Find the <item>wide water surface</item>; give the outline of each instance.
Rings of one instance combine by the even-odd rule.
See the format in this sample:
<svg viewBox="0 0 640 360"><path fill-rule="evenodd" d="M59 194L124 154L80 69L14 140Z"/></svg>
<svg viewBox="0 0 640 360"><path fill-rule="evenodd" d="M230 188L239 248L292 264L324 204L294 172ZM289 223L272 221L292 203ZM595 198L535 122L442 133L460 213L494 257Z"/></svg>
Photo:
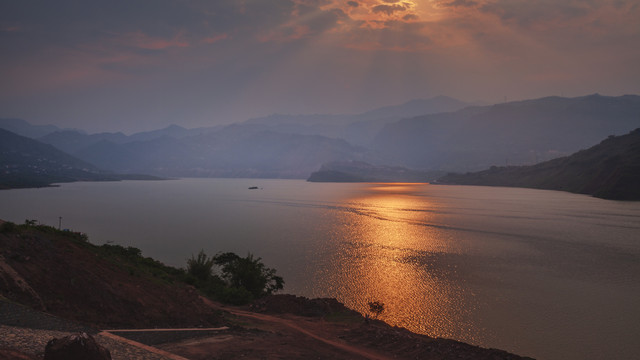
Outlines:
<svg viewBox="0 0 640 360"><path fill-rule="evenodd" d="M63 227L88 233L91 242L98 244L109 242L141 248L144 254L174 266L185 267L186 259L203 248L208 254L230 250L242 255L251 251L286 279L285 292L312 297L335 297L349 306L366 313L368 301L379 300L385 304L382 320L431 336L445 337L543 359L576 359L633 358L640 353L640 306L640 203L610 201L561 192L523 189L412 184L322 184L293 180L185 179L168 181L138 181L66 184L53 188L0 191L0 218L20 223L31 218L56 227L61 216Z"/></svg>

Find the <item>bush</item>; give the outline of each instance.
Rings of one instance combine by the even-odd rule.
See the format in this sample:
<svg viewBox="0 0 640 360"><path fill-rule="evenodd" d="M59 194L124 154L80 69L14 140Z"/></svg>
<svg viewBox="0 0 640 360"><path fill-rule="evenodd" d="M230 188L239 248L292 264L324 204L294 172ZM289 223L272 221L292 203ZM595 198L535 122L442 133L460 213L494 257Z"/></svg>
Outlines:
<svg viewBox="0 0 640 360"><path fill-rule="evenodd" d="M214 259L208 257L202 249L195 258L192 254L192 258L187 260L187 273L192 276L201 281L205 282L209 280L212 276L212 270L214 263Z"/></svg>
<svg viewBox="0 0 640 360"><path fill-rule="evenodd" d="M213 257L215 264L222 267L222 279L227 283L228 287L235 288L245 288L255 299L273 293L283 288L284 280L279 276L277 276L275 270L268 268L261 262L261 258L255 258L249 253L244 259L233 253L220 253Z"/></svg>
<svg viewBox="0 0 640 360"><path fill-rule="evenodd" d="M238 288L234 287L224 287L218 297L219 300L225 303L236 305L241 305L246 304L254 300L253 294L246 289L241 287Z"/></svg>
<svg viewBox="0 0 640 360"><path fill-rule="evenodd" d="M385 308L384 307L384 303L383 303L379 301L371 301L373 302L368 302L369 309L376 319L377 319L382 312L384 312Z"/></svg>
<svg viewBox="0 0 640 360"><path fill-rule="evenodd" d="M223 302L237 305L246 304L253 300L282 289L285 281L276 274L276 270L265 267L260 258L255 258L251 253L244 258L230 252L218 254L210 258L201 250L197 255L187 260L187 271L183 278L185 282L195 286L207 295ZM213 265L220 266L220 275L213 275Z"/></svg>

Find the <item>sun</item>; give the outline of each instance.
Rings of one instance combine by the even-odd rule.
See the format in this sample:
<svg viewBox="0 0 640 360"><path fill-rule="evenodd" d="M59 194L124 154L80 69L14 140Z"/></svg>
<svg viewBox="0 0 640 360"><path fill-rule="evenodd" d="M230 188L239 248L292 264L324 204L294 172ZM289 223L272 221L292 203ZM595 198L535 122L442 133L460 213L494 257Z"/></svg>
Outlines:
<svg viewBox="0 0 640 360"><path fill-rule="evenodd" d="M336 1L329 6L341 8L352 20L360 22L364 25L376 28L383 27L385 23L391 21L412 22L420 20L419 12L420 8L417 1L407 0L355 0L353 1Z"/></svg>

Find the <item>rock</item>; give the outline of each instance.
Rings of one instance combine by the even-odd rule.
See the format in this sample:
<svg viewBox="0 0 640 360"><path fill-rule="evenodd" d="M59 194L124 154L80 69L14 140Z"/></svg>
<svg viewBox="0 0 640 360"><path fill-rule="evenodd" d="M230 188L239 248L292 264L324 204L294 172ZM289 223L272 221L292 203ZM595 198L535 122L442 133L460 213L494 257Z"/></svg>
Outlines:
<svg viewBox="0 0 640 360"><path fill-rule="evenodd" d="M97 343L91 335L83 332L58 339L52 339L46 344L44 360L111 360L110 352L105 348Z"/></svg>

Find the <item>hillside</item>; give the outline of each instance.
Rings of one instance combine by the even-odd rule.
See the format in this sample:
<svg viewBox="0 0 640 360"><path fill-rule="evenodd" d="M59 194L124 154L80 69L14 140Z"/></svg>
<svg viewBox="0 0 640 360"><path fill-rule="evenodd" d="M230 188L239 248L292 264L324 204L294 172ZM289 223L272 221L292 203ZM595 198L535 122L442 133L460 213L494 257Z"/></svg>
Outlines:
<svg viewBox="0 0 640 360"><path fill-rule="evenodd" d="M306 358L341 359L390 358L417 359L523 359L500 350L486 349L447 339L435 339L390 326L380 321L367 320L359 314L346 308L334 299L307 299L290 295L276 295L259 300L250 307L223 306L199 295L194 288L180 281L180 270L167 267L152 259L142 257L140 250L112 245L97 246L90 244L82 234L60 231L45 226L17 225L0 221L0 294L8 299L88 326L114 328L152 328L212 326L227 325L227 329L215 334L196 335L187 341L168 332L145 339L139 337L134 339L193 360L217 358L237 358L258 359L269 358L292 359ZM16 342L12 348L0 350L0 358L5 354L14 354L18 351L33 356L29 349ZM0 296L0 312L5 301Z"/></svg>
<svg viewBox="0 0 640 360"><path fill-rule="evenodd" d="M93 165L69 155L48 144L44 144L32 139L18 135L0 128L0 189L48 186L53 183L58 183L80 181L111 181L127 179L144 179L149 180L158 178L142 175L120 175L106 172L99 169Z"/></svg>
<svg viewBox="0 0 640 360"><path fill-rule="evenodd" d="M20 135L25 137L34 138L41 137L56 131L61 131L61 129L55 126L51 125L33 125L24 120L20 119L8 118L0 118L0 129L4 129Z"/></svg>
<svg viewBox="0 0 640 360"><path fill-rule="evenodd" d="M58 230L45 226L28 226L5 223L0 225L0 294L7 298L33 308L96 327L200 326L221 324L221 318L202 303L194 289L178 283L177 269L170 269L155 261L142 258L138 249L109 246L96 246L88 242L83 234Z"/></svg>
<svg viewBox="0 0 640 360"><path fill-rule="evenodd" d="M423 116L403 120L386 126L378 135L374 143L373 150L388 163L420 169L436 169L448 171L477 171L496 165L529 165L567 155L594 145L607 136L624 134L640 126L640 96L630 95L615 97L596 95L575 98L550 97L479 107L471 107L456 112Z"/></svg>
<svg viewBox="0 0 640 360"><path fill-rule="evenodd" d="M41 187L57 182L68 182L82 180L96 180L106 177L96 167L62 152L50 145L43 144L31 139L16 134L0 128L0 188L31 187Z"/></svg>
<svg viewBox="0 0 640 360"><path fill-rule="evenodd" d="M587 194L606 199L625 200L640 200L640 129L636 129L628 134L620 136L611 136L597 145L585 150L580 151L570 156L556 159L531 166L521 166L493 167L487 170L473 173L459 174L449 174L440 179L438 183L453 184L503 186L522 187L567 191L576 193Z"/></svg>
<svg viewBox="0 0 640 360"><path fill-rule="evenodd" d="M311 174L307 181L312 182L430 182L443 175L439 172L432 172L418 171L396 166L378 166L360 161L339 161L323 164L319 170Z"/></svg>

